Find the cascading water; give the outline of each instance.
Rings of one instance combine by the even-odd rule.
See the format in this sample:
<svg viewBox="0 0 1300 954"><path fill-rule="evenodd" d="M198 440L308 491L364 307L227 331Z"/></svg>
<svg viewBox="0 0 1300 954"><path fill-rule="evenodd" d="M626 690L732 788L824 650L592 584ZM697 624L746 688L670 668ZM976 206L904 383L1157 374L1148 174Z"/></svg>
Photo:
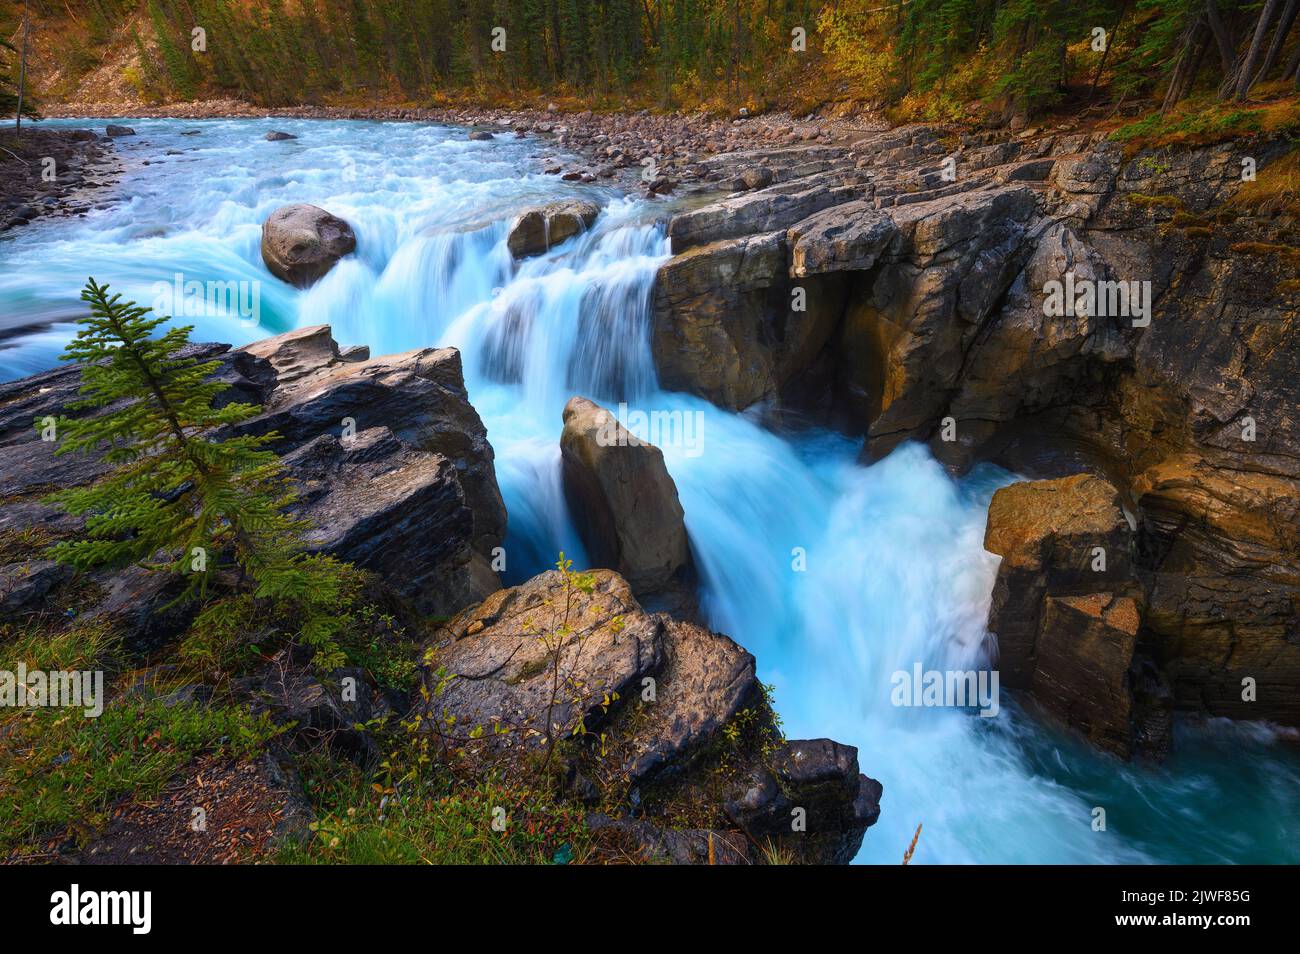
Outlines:
<svg viewBox="0 0 1300 954"><path fill-rule="evenodd" d="M178 272L186 281L260 281L260 312L255 323L218 309L184 317L200 340L249 341L299 325L329 322L343 344L368 344L377 355L436 343L461 348L470 397L487 425L509 514L507 581L516 583L551 564L560 550L584 562L561 489L558 445L563 404L575 394L660 414L680 429L660 442L680 494L702 583L701 604L714 628L732 635L756 655L792 737L829 736L859 747L862 769L885 784L881 821L868 832L859 861L897 863L918 822L925 826L915 862L1297 862L1299 761L1272 728L1222 722L1179 726L1175 756L1161 768L1125 765L1035 723L1006 699L994 719L951 709L898 708L891 703L891 675L898 669L976 669L988 661L984 622L996 564L981 546L988 499L1010 475L984 468L955 483L920 446L906 445L871 468L855 463L860 443L827 432L786 439L692 397L659 391L648 348L648 311L654 273L669 251L654 207L601 188L569 186L540 174L544 144L527 138L468 143L462 131L410 123L276 122L301 137L290 143L262 142L269 121L137 121L138 139L117 141L129 168L118 201L78 221L39 221L0 240L0 376L6 379L53 366L78 312L76 294L88 274L147 304ZM300 201L320 204L354 224L359 249L310 290L298 291L270 278L259 258L260 223L279 205ZM590 232L516 266L505 248L505 222L518 207L567 195L598 198L606 207ZM1107 831L1093 831L1092 808L1106 808Z"/></svg>

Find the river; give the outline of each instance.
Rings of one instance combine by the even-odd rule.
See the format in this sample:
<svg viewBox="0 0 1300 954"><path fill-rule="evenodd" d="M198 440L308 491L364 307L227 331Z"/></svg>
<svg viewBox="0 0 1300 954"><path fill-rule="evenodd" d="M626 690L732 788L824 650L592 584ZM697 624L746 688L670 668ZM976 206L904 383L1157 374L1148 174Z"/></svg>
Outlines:
<svg viewBox="0 0 1300 954"><path fill-rule="evenodd" d="M472 143L461 129L414 123L268 120L127 120L139 135L116 140L126 171L114 200L78 219L40 220L0 237L0 380L53 367L80 310L77 295L88 274L147 305L176 280L246 282L258 293L255 317L212 310L183 316L197 339L245 343L302 325L330 323L340 344L368 344L376 355L436 344L461 348L470 398L486 423L509 516L507 582L517 582L552 564L560 550L584 563L560 485L558 442L563 404L576 393L677 425L658 435L683 504L708 622L753 652L791 738L829 736L858 747L862 770L884 783L881 821L868 832L858 862L898 864L918 824L925 825L913 863L1294 863L1300 860L1300 762L1294 742L1268 726L1219 720L1178 722L1174 755L1161 766L1122 763L1028 717L1005 694L994 718L949 708L900 708L890 703L891 675L898 670L986 667L984 625L997 561L981 545L989 498L1013 476L987 466L956 482L918 445L908 444L869 468L856 462L861 443L826 431L778 437L752 420L658 388L647 338L654 271L668 255L662 203L627 197L610 187L565 183L541 173L550 143L511 135ZM260 225L276 207L293 202L316 203L352 223L359 248L310 290L299 291L271 278L260 259ZM591 231L516 268L505 249L506 223L524 204L578 196L596 199L604 209ZM265 142L271 128L296 134L293 141ZM1095 830L1095 808L1105 809L1106 830Z"/></svg>

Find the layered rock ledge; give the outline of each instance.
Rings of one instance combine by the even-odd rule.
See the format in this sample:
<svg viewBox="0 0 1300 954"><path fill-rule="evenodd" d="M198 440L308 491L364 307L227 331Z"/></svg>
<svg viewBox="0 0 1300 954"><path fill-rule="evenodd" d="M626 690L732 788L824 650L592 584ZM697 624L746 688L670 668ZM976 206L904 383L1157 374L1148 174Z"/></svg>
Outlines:
<svg viewBox="0 0 1300 954"><path fill-rule="evenodd" d="M263 413L239 426L240 433L279 433L277 448L301 493L294 512L313 522L308 547L379 573L391 587L426 612L451 613L497 589L499 581L490 567L491 551L503 541L506 519L484 426L465 394L459 355L454 349L425 349L372 360L363 351L341 354L326 325L292 331L237 351L216 343L192 346L193 356L220 361L218 376L231 386L222 398L263 405ZM81 370L67 366L0 386L0 532L27 533L47 542L76 535L82 522L42 501L52 489L88 482L103 473L103 464L94 456L54 456L56 444L42 440L32 421L62 413L77 397ZM111 615L124 629L127 644L167 639L187 623L184 613L163 610L175 594L166 575L131 569L94 575L104 598L83 612ZM67 569L40 557L0 566L0 604L14 617L43 612L70 575Z"/></svg>
<svg viewBox="0 0 1300 954"><path fill-rule="evenodd" d="M355 665L321 673L304 647L289 645L222 688L285 728L277 759L304 748L373 766L383 753L367 724L393 718L410 720L443 743L442 756L475 772L540 784L542 769L554 769L564 796L586 805L588 828L647 860L683 863L751 863L779 857L811 863L848 863L880 813L881 785L859 772L856 749L826 739L786 741L755 673L755 659L730 638L694 623L643 609L627 580L612 570L546 573L504 590L490 563L504 537L506 520L486 431L466 396L458 351L429 348L373 359L365 348L340 349L327 325L295 330L237 350L221 344L193 344L189 356L218 362L215 376L230 386L219 399L260 404L261 413L237 426L236 433L279 434L275 445L299 494L292 511L308 520L307 547L368 569L377 599L407 631L434 633L422 650L425 696L412 703ZM93 481L106 470L96 455L56 456L33 422L66 411L78 396L81 368L67 366L0 386L0 624L57 628L75 603L77 617L109 623L132 659L157 659L185 633L197 607L173 601L180 583L166 574L134 567L80 575L44 557L47 545L81 532L82 521L45 503L50 490ZM608 412L575 398L567 432L577 460L602 496L580 504L600 507L613 527L637 527L646 501L623 481L660 489L654 521L667 516L669 525L615 536L632 548L620 558L655 583L673 579L689 558L679 503L657 448L631 440L601 446L592 431ZM169 692L165 704L206 704L214 690L200 681ZM116 830L90 854L110 857L125 836ZM275 796L294 800L295 780L276 774ZM152 691L142 682L117 688L124 699Z"/></svg>
<svg viewBox="0 0 1300 954"><path fill-rule="evenodd" d="M751 408L777 423L789 410L865 437L868 461L909 440L925 442L957 474L984 460L1039 479L1089 472L1111 482L1132 525L1132 605L1118 615L1067 594L1045 607L1040 590L1009 575L999 581L1006 600L1036 608L1032 619L998 618L1010 683L1030 688L1037 672L1024 648L1047 646L1038 627L1047 612L1051 629L1076 642L1099 625L1155 669L1179 710L1300 725L1300 358L1294 276L1297 234L1289 219L1237 200L1243 156L1256 160L1261 175L1292 146L1272 135L1195 148L1129 150L1100 131L969 132L932 126L916 126L698 158L693 166L733 192L680 213L668 224L675 254L659 270L650 338L661 382L734 410ZM1054 650L1054 672L1036 676L1062 699L1092 692L1083 674L1070 675ZM1094 527L1095 543L1106 545L1106 528Z"/></svg>
<svg viewBox="0 0 1300 954"><path fill-rule="evenodd" d="M724 861L750 861L766 850L785 851L798 861L847 864L880 814L881 784L859 773L856 749L827 740L782 740L755 674L755 660L728 637L660 613L645 613L625 580L610 570L595 570L585 582L561 571L549 572L464 610L440 629L426 649L424 729L477 765L524 779L561 762L569 791L592 807L591 826L616 829L649 858L706 863L710 836ZM603 806L629 801L644 809L636 816L609 817Z"/></svg>

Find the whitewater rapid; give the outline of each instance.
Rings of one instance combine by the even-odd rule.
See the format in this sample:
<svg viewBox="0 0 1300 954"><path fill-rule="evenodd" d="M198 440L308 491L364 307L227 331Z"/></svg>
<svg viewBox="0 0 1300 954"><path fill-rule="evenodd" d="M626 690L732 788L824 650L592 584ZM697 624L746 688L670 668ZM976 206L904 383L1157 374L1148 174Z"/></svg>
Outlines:
<svg viewBox="0 0 1300 954"><path fill-rule="evenodd" d="M659 390L647 340L654 271L669 256L661 203L626 198L611 188L565 184L540 172L553 147L529 137L470 143L462 130L419 124L368 122L138 120L136 138L116 141L128 168L117 201L78 220L38 221L0 240L0 379L53 367L78 313L77 295L88 274L147 304L172 279L258 282L261 309L255 323L221 312L185 316L197 339L242 344L302 325L330 323L340 344L368 344L376 355L434 344L461 348L470 397L487 426L509 515L506 581L515 583L552 564L561 549L582 566L585 556L564 503L558 445L564 404L574 394L698 422L700 442L668 439L662 447L683 504L708 622L754 652L791 738L827 736L858 747L862 770L884 783L881 820L867 834L859 862L898 863L918 824L925 825L914 863L1298 861L1297 758L1269 727L1221 722L1178 727L1176 755L1161 768L1126 765L1033 722L1004 695L996 718L950 709L899 708L890 702L891 674L897 670L985 668L989 649L984 625L997 560L981 547L989 498L1012 475L985 467L956 482L918 445L906 445L870 468L857 463L861 442L822 431L786 438L698 399ZM292 289L267 274L259 254L260 224L275 207L310 201L350 221L359 249L308 291ZM505 249L506 221L523 205L573 196L595 198L604 209L591 231L517 266ZM272 127L299 135L295 142L264 142ZM1096 807L1106 808L1107 831L1093 830Z"/></svg>

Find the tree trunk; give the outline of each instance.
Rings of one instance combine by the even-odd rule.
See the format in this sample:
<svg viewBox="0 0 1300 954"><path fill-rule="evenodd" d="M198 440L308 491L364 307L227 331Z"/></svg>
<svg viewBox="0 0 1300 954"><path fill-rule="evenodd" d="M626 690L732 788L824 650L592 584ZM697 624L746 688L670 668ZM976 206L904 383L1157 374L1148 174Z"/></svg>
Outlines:
<svg viewBox="0 0 1300 954"><path fill-rule="evenodd" d="M1089 95L1090 99L1095 96L1108 56L1116 38L1128 5L1128 0L1121 3L1113 28L1107 36L1107 42L1100 59L1092 82Z"/></svg>
<svg viewBox="0 0 1300 954"><path fill-rule="evenodd" d="M1206 0L1206 22L1212 33L1217 46L1224 75L1231 73L1235 57L1235 46L1227 28L1224 24L1216 5L1216 0Z"/></svg>
<svg viewBox="0 0 1300 954"><path fill-rule="evenodd" d="M1281 76L1284 80L1290 78L1294 75L1300 80L1300 44L1298 44Z"/></svg>
<svg viewBox="0 0 1300 954"><path fill-rule="evenodd" d="M21 137L21 124L25 93L26 66L29 43L30 26L28 2L24 0L23 17L23 37L20 61L20 69L17 100L17 106L15 128L15 138Z"/></svg>
<svg viewBox="0 0 1300 954"><path fill-rule="evenodd" d="M1168 113L1182 98L1186 89L1194 79L1202 58L1210 42L1211 36L1205 25L1204 17L1198 17L1190 26L1186 32L1184 42L1172 75L1170 79L1160 111L1162 116Z"/></svg>
<svg viewBox="0 0 1300 954"><path fill-rule="evenodd" d="M1263 80L1276 64L1286 41L1287 36L1293 25L1300 8L1300 0L1288 0L1268 51L1257 73L1252 81L1252 85Z"/></svg>
<svg viewBox="0 0 1300 954"><path fill-rule="evenodd" d="M1239 70L1235 91L1235 99L1240 101L1245 99L1254 77L1254 73L1263 49L1263 43L1278 7L1279 0L1266 0L1257 22L1250 46Z"/></svg>

